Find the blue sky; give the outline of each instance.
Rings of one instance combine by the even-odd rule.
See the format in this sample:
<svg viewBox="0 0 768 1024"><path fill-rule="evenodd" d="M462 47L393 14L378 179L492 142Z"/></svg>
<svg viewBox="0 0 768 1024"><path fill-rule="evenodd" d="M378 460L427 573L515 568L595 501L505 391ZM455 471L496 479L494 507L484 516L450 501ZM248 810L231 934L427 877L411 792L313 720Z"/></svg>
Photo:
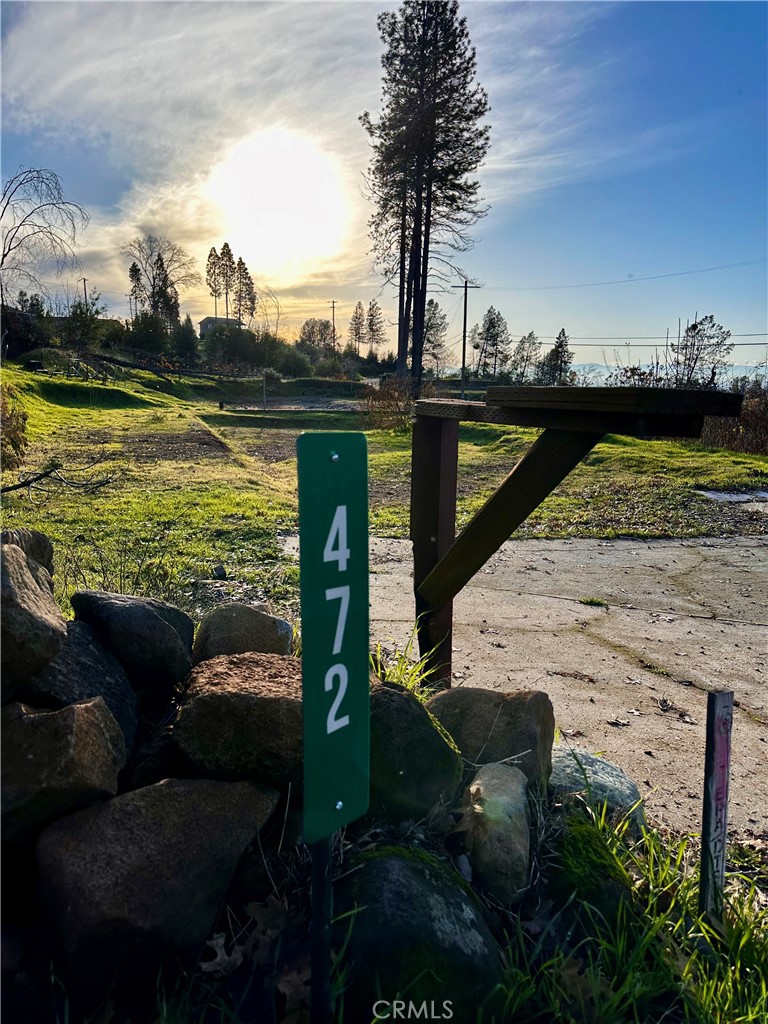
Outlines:
<svg viewBox="0 0 768 1024"><path fill-rule="evenodd" d="M515 338L531 330L548 340L564 326L573 340L590 338L576 350L579 362L647 359L651 348L626 349L621 339L676 336L678 320L711 313L738 337L735 362L755 364L766 360L768 213L767 6L761 3L490 3L472 0L461 5L477 50L478 76L490 97L491 151L480 175L491 212L475 227L476 247L457 261L484 288L470 293L469 325L492 304L504 314ZM375 21L383 3L109 2L3 2L3 175L21 166L47 166L61 174L67 194L93 213L81 253L84 275L101 291L113 315L127 315L127 266L119 244L146 230L168 235L203 263L209 248L228 239L261 284L273 287L281 302L281 332L292 340L305 316L330 316L330 300L336 300L337 327L345 331L355 302L376 298L391 318L396 297L370 268L366 223L370 211L360 192L369 150L357 117L380 106L380 46ZM461 324L460 292L435 296L451 318L450 339L459 347ZM197 320L214 310L203 288L182 295L182 310ZM51 286L74 291L78 274ZM701 273L684 272L734 264L746 265Z"/></svg>

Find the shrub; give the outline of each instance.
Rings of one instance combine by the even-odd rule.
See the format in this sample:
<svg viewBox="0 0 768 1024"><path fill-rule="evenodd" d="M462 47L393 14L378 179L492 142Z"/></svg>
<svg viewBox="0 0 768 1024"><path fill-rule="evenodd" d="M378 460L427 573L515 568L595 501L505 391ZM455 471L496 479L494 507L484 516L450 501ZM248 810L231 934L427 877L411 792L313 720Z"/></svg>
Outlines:
<svg viewBox="0 0 768 1024"><path fill-rule="evenodd" d="M755 454L768 454L768 389L759 386L747 389L740 417L705 417L701 438L702 443L708 446Z"/></svg>
<svg viewBox="0 0 768 1024"><path fill-rule="evenodd" d="M0 457L3 469L13 470L22 464L28 441L26 434L27 420L27 414L18 402L18 393L11 387L0 384L0 423L1 445Z"/></svg>
<svg viewBox="0 0 768 1024"><path fill-rule="evenodd" d="M400 380L391 378L382 382L378 389L372 389L367 397L367 410L371 426L376 429L390 429L405 430L409 429L413 412L413 401L411 384L409 380Z"/></svg>
<svg viewBox="0 0 768 1024"><path fill-rule="evenodd" d="M393 377L382 381L378 389L370 389L367 395L367 410L372 428L379 429L409 430L414 411L414 385L410 379L400 380ZM422 384L420 398L432 398L435 394L435 384L431 381L427 381Z"/></svg>
<svg viewBox="0 0 768 1024"><path fill-rule="evenodd" d="M299 378L312 375L312 363L302 352L298 351L292 345L283 356L280 367L284 374L290 377Z"/></svg>

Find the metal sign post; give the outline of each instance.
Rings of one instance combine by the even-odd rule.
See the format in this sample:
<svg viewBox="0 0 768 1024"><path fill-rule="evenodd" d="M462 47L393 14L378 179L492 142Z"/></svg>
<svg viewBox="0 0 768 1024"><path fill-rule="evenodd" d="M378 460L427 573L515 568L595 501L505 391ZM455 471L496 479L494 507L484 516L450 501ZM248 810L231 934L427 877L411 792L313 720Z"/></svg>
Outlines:
<svg viewBox="0 0 768 1024"><path fill-rule="evenodd" d="M719 916L721 912L725 875L727 832L727 810L731 740L731 731L733 716L733 691L721 691L708 693L707 710L701 864L699 903L700 912Z"/></svg>
<svg viewBox="0 0 768 1024"><path fill-rule="evenodd" d="M331 833L366 813L369 799L369 652L367 445L363 433L318 432L302 434L297 441L298 459L304 747L304 837L312 851L312 1024L331 1024L330 968Z"/></svg>

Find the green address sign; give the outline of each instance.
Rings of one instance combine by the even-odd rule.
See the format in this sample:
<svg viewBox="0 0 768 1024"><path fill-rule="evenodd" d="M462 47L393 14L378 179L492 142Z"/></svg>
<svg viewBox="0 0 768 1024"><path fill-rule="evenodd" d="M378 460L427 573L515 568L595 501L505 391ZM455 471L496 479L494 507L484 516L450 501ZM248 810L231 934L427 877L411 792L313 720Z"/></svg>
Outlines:
<svg viewBox="0 0 768 1024"><path fill-rule="evenodd" d="M297 441L298 462L304 743L304 838L307 843L317 842L367 812L369 797L369 646L367 444L363 433L320 432L302 434Z"/></svg>

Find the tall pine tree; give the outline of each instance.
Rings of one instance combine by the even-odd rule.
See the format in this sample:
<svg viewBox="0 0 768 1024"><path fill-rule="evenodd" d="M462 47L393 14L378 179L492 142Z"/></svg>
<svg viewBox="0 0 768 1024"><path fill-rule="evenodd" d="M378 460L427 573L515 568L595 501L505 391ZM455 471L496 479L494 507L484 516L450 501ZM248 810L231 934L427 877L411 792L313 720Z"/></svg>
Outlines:
<svg viewBox="0 0 768 1024"><path fill-rule="evenodd" d="M536 383L548 386L560 386L569 384L573 354L568 346L569 339L563 327L558 335L553 348L543 356L539 363L536 376Z"/></svg>
<svg viewBox="0 0 768 1024"><path fill-rule="evenodd" d="M209 293L214 299L214 317L218 317L217 306L217 302L222 294L221 269L220 258L216 251L215 247L212 247L208 255L206 267L206 283L209 289Z"/></svg>
<svg viewBox="0 0 768 1024"><path fill-rule="evenodd" d="M380 14L377 22L383 46L382 111L377 121L366 111L360 119L370 138L373 154L368 176L369 196L377 208L369 223L376 258L388 281L398 280L398 376L406 377L409 330L412 337L411 374L418 388L421 375L428 280L435 267L434 258L443 246L462 252L473 244L467 230L486 212L479 202L479 182L471 178L486 156L490 129L480 123L490 109L486 92L475 82L476 60L464 18L459 18L457 0L435 3L428 0L406 0L398 11Z"/></svg>
<svg viewBox="0 0 768 1024"><path fill-rule="evenodd" d="M225 301L225 317L229 320L229 298L234 286L236 270L236 266L232 251L229 243L225 242L222 246L219 256L220 286L224 293Z"/></svg>
<svg viewBox="0 0 768 1024"><path fill-rule="evenodd" d="M239 257L236 264L232 289L233 293L233 306L238 325L242 327L245 316L251 319L255 313L256 303L256 296L254 282L243 259Z"/></svg>
<svg viewBox="0 0 768 1024"><path fill-rule="evenodd" d="M369 348L369 352L374 352L381 345L385 344L387 339L385 325L383 315L377 301L374 299L369 302L366 318L366 326Z"/></svg>
<svg viewBox="0 0 768 1024"><path fill-rule="evenodd" d="M447 357L446 337L448 332L448 318L435 299L429 299L426 306L423 353L424 362L433 369L436 377L440 376L440 369L444 368Z"/></svg>
<svg viewBox="0 0 768 1024"><path fill-rule="evenodd" d="M480 361L479 370L481 374L496 377L499 371L504 369L509 361L510 338L506 320L492 305L485 313L479 336L481 341L483 355Z"/></svg>
<svg viewBox="0 0 768 1024"><path fill-rule="evenodd" d="M521 385L532 382L536 374L539 363L541 344L534 332L530 332L525 336L523 336L517 344L511 356L509 367L510 374L513 384Z"/></svg>
<svg viewBox="0 0 768 1024"><path fill-rule="evenodd" d="M135 260L129 268L129 277L131 285L129 300L131 304L133 312L133 318L138 317L140 311L146 307L146 293L143 285L141 269Z"/></svg>
<svg viewBox="0 0 768 1024"><path fill-rule="evenodd" d="M188 313L182 323L177 323L172 334L172 344L174 354L184 366L193 366L198 356L198 339L190 316Z"/></svg>
<svg viewBox="0 0 768 1024"><path fill-rule="evenodd" d="M348 335L350 345L354 348L356 355L360 356L360 351L365 341L366 335L366 316L364 307L362 302L358 301L354 309L353 314L350 320Z"/></svg>
<svg viewBox="0 0 768 1024"><path fill-rule="evenodd" d="M179 296L178 291L169 274L162 254L158 253L154 266L154 271L151 291L149 297L149 311L164 320L169 330L179 321Z"/></svg>

